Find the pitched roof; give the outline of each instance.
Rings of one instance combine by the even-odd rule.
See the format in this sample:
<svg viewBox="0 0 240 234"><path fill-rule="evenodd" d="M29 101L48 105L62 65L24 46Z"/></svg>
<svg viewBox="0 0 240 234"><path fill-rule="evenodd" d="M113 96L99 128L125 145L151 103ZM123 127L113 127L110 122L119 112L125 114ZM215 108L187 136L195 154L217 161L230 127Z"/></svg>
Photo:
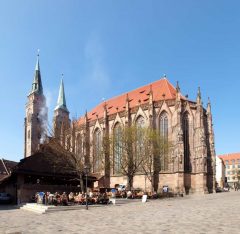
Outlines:
<svg viewBox="0 0 240 234"><path fill-rule="evenodd" d="M12 170L17 164L17 162L12 161L4 159L0 159L0 175L2 171L3 172L6 172L3 174L10 174Z"/></svg>
<svg viewBox="0 0 240 234"><path fill-rule="evenodd" d="M8 177L11 173L13 169L17 164L17 162L12 161L4 159L0 159L0 180L6 177Z"/></svg>
<svg viewBox="0 0 240 234"><path fill-rule="evenodd" d="M232 153L230 154L218 155L218 157L224 160L224 161L229 160L229 164L231 164L231 160L235 160L239 159L240 161L240 153Z"/></svg>
<svg viewBox="0 0 240 234"><path fill-rule="evenodd" d="M176 88L165 78L161 79L131 91L112 98L101 103L92 110L91 111L87 113L88 119L89 120L95 120L95 119L103 117L104 113L104 106L106 105L107 110L107 114L110 115L125 110L127 97L129 101L129 107L132 108L139 105L140 104L144 104L149 102L149 95L151 90L152 90L153 96L153 101L166 100L176 99ZM82 124L84 122L84 118L82 117L78 120L78 124ZM181 98L185 100L186 98L185 97L181 95Z"/></svg>

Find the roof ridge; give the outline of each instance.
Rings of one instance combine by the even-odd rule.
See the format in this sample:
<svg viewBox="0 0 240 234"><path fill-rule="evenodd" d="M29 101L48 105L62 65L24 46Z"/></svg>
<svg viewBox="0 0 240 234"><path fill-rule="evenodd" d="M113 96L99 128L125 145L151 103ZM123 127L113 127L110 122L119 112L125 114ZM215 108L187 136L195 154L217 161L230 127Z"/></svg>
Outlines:
<svg viewBox="0 0 240 234"><path fill-rule="evenodd" d="M125 92L116 96L115 96L103 101L104 102L101 102L97 105L101 105L103 103L113 100L128 94L137 90L145 87L147 86L151 87L149 86L157 82L159 82L163 80L166 80L170 85L171 83L166 79L168 78L161 78L161 79L154 81L150 83L144 85L140 87L134 89L127 92ZM173 84L172 87L174 88ZM171 95L171 92L170 93Z"/></svg>
<svg viewBox="0 0 240 234"><path fill-rule="evenodd" d="M9 176L9 173L5 164L2 158L1 160L6 171Z"/></svg>

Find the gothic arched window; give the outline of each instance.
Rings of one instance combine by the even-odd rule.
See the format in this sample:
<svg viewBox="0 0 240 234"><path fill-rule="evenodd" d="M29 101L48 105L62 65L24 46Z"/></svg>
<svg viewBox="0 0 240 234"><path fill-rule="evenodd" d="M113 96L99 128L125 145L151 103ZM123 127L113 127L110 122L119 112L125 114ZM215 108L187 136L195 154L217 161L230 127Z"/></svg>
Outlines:
<svg viewBox="0 0 240 234"><path fill-rule="evenodd" d="M136 163L139 164L140 164L142 160L141 160L144 153L144 138L143 133L144 135L143 129L145 125L145 121L143 116L139 116L136 121Z"/></svg>
<svg viewBox="0 0 240 234"><path fill-rule="evenodd" d="M139 116L136 121L136 126L139 127L143 128L145 124L145 121L143 116Z"/></svg>
<svg viewBox="0 0 240 234"><path fill-rule="evenodd" d="M99 172L101 168L101 154L102 144L101 133L100 129L96 129L93 136L93 171L95 172Z"/></svg>
<svg viewBox="0 0 240 234"><path fill-rule="evenodd" d="M189 138L189 116L187 112L185 114L184 112L182 124L183 126L183 134L184 150L184 170L186 171L190 171L190 155Z"/></svg>
<svg viewBox="0 0 240 234"><path fill-rule="evenodd" d="M76 140L76 153L80 158L83 154L83 144L81 134L78 134Z"/></svg>
<svg viewBox="0 0 240 234"><path fill-rule="evenodd" d="M71 149L71 137L68 137L67 140L66 144L66 148L69 152Z"/></svg>
<svg viewBox="0 0 240 234"><path fill-rule="evenodd" d="M168 143L168 117L166 112L162 112L160 116L160 135L162 139L163 143L162 146L163 150L162 148L161 163L161 170L168 170L168 149L167 151Z"/></svg>
<svg viewBox="0 0 240 234"><path fill-rule="evenodd" d="M122 139L121 141L122 133L122 129L120 124L118 123L117 123L114 128L113 133L114 131L114 166L113 164L114 174L115 174L119 173L121 170L121 165L122 149L121 145L122 143Z"/></svg>

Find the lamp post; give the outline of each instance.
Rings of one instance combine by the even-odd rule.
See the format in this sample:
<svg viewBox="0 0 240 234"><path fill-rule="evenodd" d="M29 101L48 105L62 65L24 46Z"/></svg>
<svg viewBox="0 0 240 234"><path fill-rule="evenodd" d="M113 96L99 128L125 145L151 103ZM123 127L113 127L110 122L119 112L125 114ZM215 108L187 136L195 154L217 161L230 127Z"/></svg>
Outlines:
<svg viewBox="0 0 240 234"><path fill-rule="evenodd" d="M88 199L87 184L87 180L88 174L90 171L90 166L86 164L84 167L84 171L86 179L86 210L88 210Z"/></svg>

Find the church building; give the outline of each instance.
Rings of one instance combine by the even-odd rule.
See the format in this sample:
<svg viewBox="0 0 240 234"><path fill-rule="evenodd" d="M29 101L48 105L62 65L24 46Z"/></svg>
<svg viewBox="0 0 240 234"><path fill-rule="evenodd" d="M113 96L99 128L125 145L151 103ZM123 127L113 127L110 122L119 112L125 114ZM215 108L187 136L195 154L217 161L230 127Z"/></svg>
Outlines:
<svg viewBox="0 0 240 234"><path fill-rule="evenodd" d="M111 152L111 148L104 154L104 160L100 160L100 155L102 151L103 138L110 136L125 126L129 126L134 125L154 128L171 143L171 149L161 159L161 169L158 175L158 190L161 190L163 186L167 185L171 191L176 193L180 192L187 193L210 193L215 191L215 156L214 135L211 109L211 105L209 100L206 108L203 107L200 87L197 92L197 97L195 101L189 100L187 96L182 96L178 82L175 88L168 80L166 76L162 78L144 86L112 98L101 103L92 110L76 120L71 121L69 117L69 111L67 107L66 102L63 80L61 81L58 100L54 111L53 126L54 137L67 149L78 155L83 155L84 163L91 164L91 172L99 181L94 185L97 187L113 187L118 184L127 184L127 178L121 174L117 169L119 165L110 161L110 154L114 157L121 157L114 152ZM46 137L47 108L42 85L39 62L38 58L32 89L28 97L28 102L26 106L25 131L25 157L31 156ZM137 188L150 190L150 183L146 179L145 175L140 172L133 177L133 188Z"/></svg>

